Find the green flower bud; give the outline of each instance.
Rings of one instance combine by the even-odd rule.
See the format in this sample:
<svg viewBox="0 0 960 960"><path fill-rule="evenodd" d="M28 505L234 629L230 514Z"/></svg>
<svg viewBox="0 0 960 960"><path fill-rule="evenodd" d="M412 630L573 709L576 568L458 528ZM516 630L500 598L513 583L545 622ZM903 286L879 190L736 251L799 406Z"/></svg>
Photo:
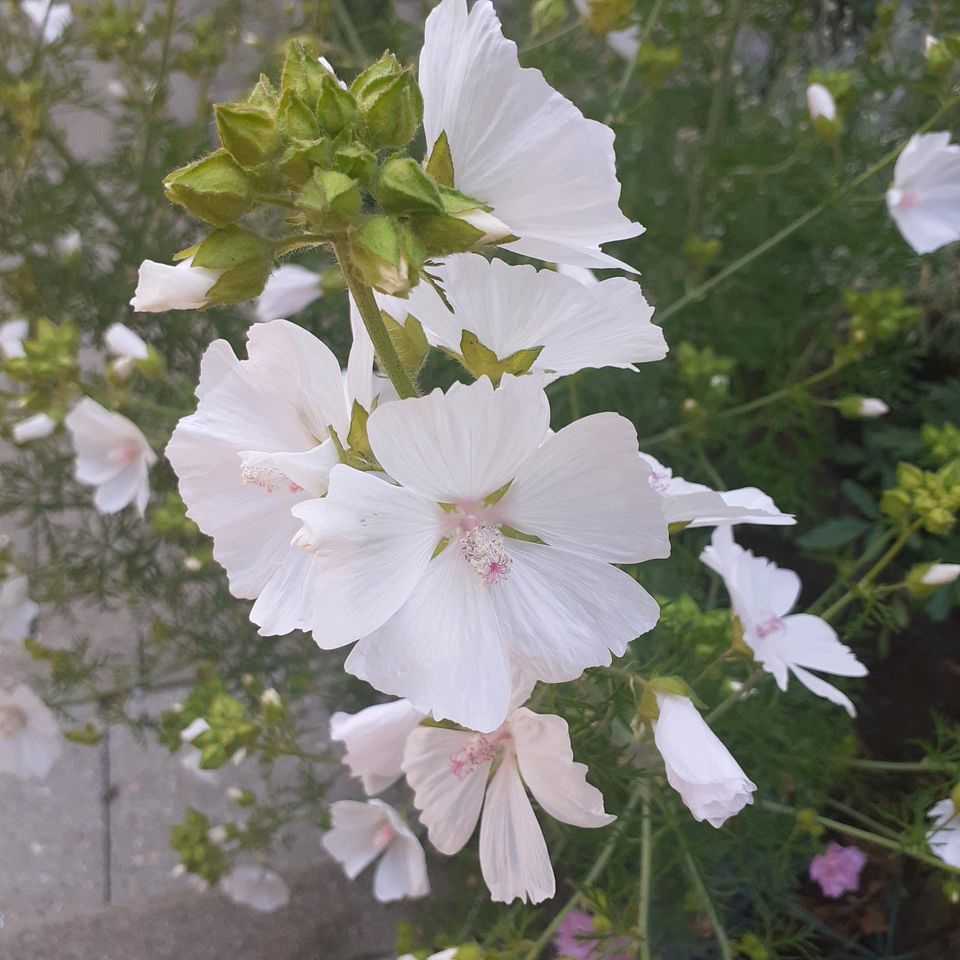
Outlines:
<svg viewBox="0 0 960 960"><path fill-rule="evenodd" d="M587 7L586 22L592 31L602 35L618 29L622 29L628 25L628 19L633 7L633 0L588 0Z"/></svg>
<svg viewBox="0 0 960 960"><path fill-rule="evenodd" d="M297 207L302 210L311 229L322 232L346 230L360 215L362 207L362 196L356 181L341 173L333 170L315 170L311 179L306 183L297 200Z"/></svg>
<svg viewBox="0 0 960 960"><path fill-rule="evenodd" d="M408 69L399 69L399 64L393 55L386 55L379 62L359 76L351 87L362 112L365 125L365 140L375 150L403 146L411 140L421 125L423 112L422 96L412 71Z"/></svg>
<svg viewBox="0 0 960 960"><path fill-rule="evenodd" d="M374 193L385 213L406 214L417 212L443 212L443 204L437 185L418 163L409 157L396 157L386 162L381 169Z"/></svg>
<svg viewBox="0 0 960 960"><path fill-rule="evenodd" d="M282 135L289 140L312 141L319 137L320 132L318 124L313 112L304 99L292 90L285 90L280 99L277 116L277 126Z"/></svg>
<svg viewBox="0 0 960 960"><path fill-rule="evenodd" d="M567 7L566 0L535 0L531 8L530 18L531 22L531 31L534 36L553 32L563 23L567 16Z"/></svg>
<svg viewBox="0 0 960 960"><path fill-rule="evenodd" d="M359 109L353 94L341 87L333 75L325 72L321 84L316 113L322 131L332 137L354 123L359 114Z"/></svg>
<svg viewBox="0 0 960 960"><path fill-rule="evenodd" d="M270 114L274 114L277 108L279 100L279 94L272 82L265 74L261 74L257 83L247 99L247 105L264 111Z"/></svg>
<svg viewBox="0 0 960 960"><path fill-rule="evenodd" d="M329 71L319 60L301 41L293 40L288 46L281 78L281 94L293 93L306 104L315 105L321 94L324 77L329 75Z"/></svg>
<svg viewBox="0 0 960 960"><path fill-rule="evenodd" d="M411 267L404 235L397 223L387 216L368 217L350 237L350 248L351 264L365 282L382 292L393 295L403 295L416 283L416 267Z"/></svg>
<svg viewBox="0 0 960 960"><path fill-rule="evenodd" d="M173 202L182 206L195 216L216 226L229 226L253 206L253 192L250 184L242 169L226 150L221 149L170 174L164 182L165 195Z"/></svg>
<svg viewBox="0 0 960 960"><path fill-rule="evenodd" d="M288 184L298 188L303 186L310 178L314 169L318 167L329 167L333 159L333 149L329 141L322 139L308 141L295 141L287 145L277 163L277 168Z"/></svg>
<svg viewBox="0 0 960 960"><path fill-rule="evenodd" d="M273 116L265 111L253 107L228 104L217 104L214 109L219 136L224 147L242 167L254 167L266 161L277 149L278 141L275 121Z"/></svg>

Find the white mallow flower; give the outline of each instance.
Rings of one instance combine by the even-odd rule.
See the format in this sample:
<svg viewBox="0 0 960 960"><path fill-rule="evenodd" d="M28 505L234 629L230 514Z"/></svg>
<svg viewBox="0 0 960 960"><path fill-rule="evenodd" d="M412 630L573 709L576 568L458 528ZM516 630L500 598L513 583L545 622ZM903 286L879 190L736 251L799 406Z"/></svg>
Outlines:
<svg viewBox="0 0 960 960"><path fill-rule="evenodd" d="M218 889L233 902L263 913L274 912L286 906L290 900L290 889L281 876L275 872L263 866L246 864L236 867L219 881Z"/></svg>
<svg viewBox="0 0 960 960"><path fill-rule="evenodd" d="M743 630L743 639L765 671L772 673L780 690L786 690L790 672L811 692L843 707L851 716L855 716L854 706L847 696L810 670L846 677L859 677L867 675L867 669L847 646L841 643L832 627L819 617L808 614L787 614L797 601L801 585L797 573L780 568L767 559L755 556L735 543L730 526L720 526L715 531L711 541L699 558L722 577Z"/></svg>
<svg viewBox="0 0 960 960"><path fill-rule="evenodd" d="M478 226L489 234L518 237L505 248L536 258L593 267L626 267L601 251L600 244L640 235L643 228L624 217L619 208L620 185L616 176L613 132L603 124L585 118L573 104L550 87L539 70L520 67L516 45L502 36L500 23L489 0L480 0L468 11L466 0L443 0L428 16L419 64L419 80L424 102L423 124L429 153L442 133L447 134L456 189L493 208Z"/></svg>
<svg viewBox="0 0 960 960"><path fill-rule="evenodd" d="M951 144L948 131L914 135L896 161L893 186L886 193L888 209L903 237L918 254L929 253L960 238L960 145Z"/></svg>
<svg viewBox="0 0 960 960"><path fill-rule="evenodd" d="M21 643L29 635L32 622L39 611L39 607L28 595L28 580L26 576L14 573L0 581L0 641L15 644Z"/></svg>
<svg viewBox="0 0 960 960"><path fill-rule="evenodd" d="M731 754L703 719L694 704L686 697L657 691L656 696L660 715L652 724L655 744L663 759L669 784L679 793L684 803L698 822L706 821L718 828L752 801L756 785L749 779Z"/></svg>
<svg viewBox="0 0 960 960"><path fill-rule="evenodd" d="M192 266L192 257L173 265L163 264L148 260L143 261L139 269L138 283L135 294L130 302L136 312L162 312L174 310L203 308L207 303L207 293L220 278L222 271Z"/></svg>
<svg viewBox="0 0 960 960"><path fill-rule="evenodd" d="M322 840L323 847L342 865L347 876L352 880L376 859L380 858L375 871L373 892L376 900L383 903L425 896L430 892L425 854L420 842L397 812L389 804L377 799L365 801L336 801L330 807L333 828L325 834Z"/></svg>
<svg viewBox="0 0 960 960"><path fill-rule="evenodd" d="M820 83L814 83L807 87L806 98L808 110L811 120L816 121L820 116L829 121L833 121L836 116L836 105L833 97L828 89Z"/></svg>
<svg viewBox="0 0 960 960"><path fill-rule="evenodd" d="M165 452L180 480L180 492L190 516L214 541L214 557L227 571L232 592L240 598L256 598L268 583L276 582L279 589L308 590L311 559L290 544L300 525L289 511L296 503L326 494L329 472L339 459L329 428L333 427L342 443L346 444L354 399L369 410L374 404L373 347L361 323L356 321L345 386L339 362L326 345L296 324L280 319L250 327L246 360L238 360L228 342L219 339L208 348L201 363L197 411L179 422Z"/></svg>
<svg viewBox="0 0 960 960"><path fill-rule="evenodd" d="M271 273L256 303L256 317L259 322L268 322L275 319L289 318L300 311L323 295L319 275L315 272L297 264L284 264Z"/></svg>
<svg viewBox="0 0 960 960"><path fill-rule="evenodd" d="M952 563L934 563L928 568L920 578L920 582L925 585L932 586L942 586L952 583L960 577L960 564Z"/></svg>
<svg viewBox="0 0 960 960"><path fill-rule="evenodd" d="M132 503L142 517L149 497L149 469L156 461L156 456L140 429L125 416L107 410L94 400L84 397L74 407L64 420L71 434L76 454L75 477L81 483L95 487L94 504L98 512L106 514L116 513Z"/></svg>
<svg viewBox="0 0 960 960"><path fill-rule="evenodd" d="M621 30L616 30L606 33L604 38L610 47L619 55L629 61L635 58L639 50L639 27L635 25ZM589 12L589 0L574 0L574 4L577 10L585 18Z"/></svg>
<svg viewBox="0 0 960 960"><path fill-rule="evenodd" d="M582 368L611 366L637 370L635 364L663 359L668 350L662 330L651 322L653 312L636 281L615 277L589 286L551 269L538 270L529 265L510 265L499 259L489 260L477 254L454 255L431 271L442 284L449 307L429 283L422 283L412 290L405 309L422 323L429 339L437 346L460 354L462 334L467 331L502 361L517 351L542 348L531 369L552 376L574 373ZM393 303L383 305L389 312Z"/></svg>
<svg viewBox="0 0 960 960"><path fill-rule="evenodd" d="M49 708L27 685L20 684L11 693L0 688L0 773L9 773L23 779L46 777L62 753L62 737L58 723Z"/></svg>
<svg viewBox="0 0 960 960"><path fill-rule="evenodd" d="M23 340L29 336L29 322L24 319L15 319L3 323L0 327L0 353L7 359L24 356Z"/></svg>
<svg viewBox="0 0 960 960"><path fill-rule="evenodd" d="M668 524L682 523L691 528L706 527L727 524L749 523L763 525L793 525L796 521L793 515L782 513L770 497L757 488L749 487L721 492L716 491L702 484L690 482L678 476L652 456L641 452L640 456L651 469L649 484L663 499L663 506Z"/></svg>
<svg viewBox="0 0 960 960"><path fill-rule="evenodd" d="M488 734L421 726L408 737L403 768L432 845L443 854L454 855L466 845L480 819L479 855L482 875L494 901L509 902L517 898L536 904L555 895L555 879L544 837L527 795L528 789L545 813L562 822L585 828L604 827L616 818L605 812L601 793L586 781L587 766L574 761L566 720L556 715L540 715L518 705L530 691L516 690L511 712L500 726Z"/></svg>
<svg viewBox="0 0 960 960"><path fill-rule="evenodd" d="M346 750L344 761L353 776L360 778L367 796L374 796L391 786L402 774L403 753L407 738L424 718L424 714L414 709L407 700L402 699L393 702L371 706L351 715L341 712L334 713L330 721L330 739L344 743Z"/></svg>
<svg viewBox="0 0 960 960"><path fill-rule="evenodd" d="M42 29L43 40L47 43L53 43L60 38L72 20L72 11L69 3L52 0L21 0L21 8L37 28Z"/></svg>
<svg viewBox="0 0 960 960"><path fill-rule="evenodd" d="M117 376L124 378L130 374L136 361L148 359L149 351L146 342L137 334L123 323L115 322L107 328L104 339L108 352L114 359L110 367Z"/></svg>
<svg viewBox="0 0 960 960"><path fill-rule="evenodd" d="M952 798L946 798L934 805L926 815L934 821L934 826L927 834L927 841L934 854L953 867L960 868L960 813Z"/></svg>
<svg viewBox="0 0 960 960"><path fill-rule="evenodd" d="M266 636L309 628L320 647L333 648L359 640L344 666L382 691L408 698L416 709L483 732L498 728L505 718L510 699L512 654L539 680L558 683L576 678L589 666L605 665L657 622L658 605L632 577L612 565L668 556L669 540L658 497L647 482L648 469L637 456L635 427L612 412L584 418L550 436L548 401L537 377L507 377L496 391L488 379L381 406L368 418L368 436L375 458L397 485L340 464L331 470L328 497L296 504L292 512L305 524L296 541L312 556L313 567L304 581L276 580L260 594L251 615Z"/></svg>
<svg viewBox="0 0 960 960"><path fill-rule="evenodd" d="M21 444L50 436L56 428L56 422L48 414L40 412L15 423L11 428L11 434L15 443Z"/></svg>

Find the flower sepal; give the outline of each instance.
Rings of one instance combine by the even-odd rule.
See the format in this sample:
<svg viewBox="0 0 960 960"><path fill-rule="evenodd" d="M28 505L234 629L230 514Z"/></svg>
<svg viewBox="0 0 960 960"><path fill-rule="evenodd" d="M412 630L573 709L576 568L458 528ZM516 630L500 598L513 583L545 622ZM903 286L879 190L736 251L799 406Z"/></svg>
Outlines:
<svg viewBox="0 0 960 960"><path fill-rule="evenodd" d="M192 266L206 269L223 271L218 279L206 293L207 304L222 304L240 302L258 296L262 291L273 264L274 250L271 243L253 232L233 226L214 231L196 247L182 252L192 256Z"/></svg>
<svg viewBox="0 0 960 960"><path fill-rule="evenodd" d="M164 182L165 193L169 200L185 208L188 212L204 221L220 227L228 226L251 209L254 201L254 193L251 183L241 167L226 149L220 149L209 155L169 174Z"/></svg>
<svg viewBox="0 0 960 960"><path fill-rule="evenodd" d="M461 338L459 359L467 371L477 379L487 375L494 386L498 386L504 374L520 375L528 373L543 349L542 345L516 351L508 356L501 359L491 350L479 342L475 333L464 329Z"/></svg>

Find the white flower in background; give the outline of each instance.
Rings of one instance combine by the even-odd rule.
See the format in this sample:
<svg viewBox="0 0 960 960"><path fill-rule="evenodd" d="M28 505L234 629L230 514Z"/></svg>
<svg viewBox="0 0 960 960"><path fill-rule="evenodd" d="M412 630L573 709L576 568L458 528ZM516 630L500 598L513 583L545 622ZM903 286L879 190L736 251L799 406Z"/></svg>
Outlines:
<svg viewBox="0 0 960 960"><path fill-rule="evenodd" d="M752 795L756 788L724 745L704 720L694 704L686 697L656 691L659 718L652 723L655 744L664 761L668 783L680 794L684 803L698 822L706 821L718 828L753 800Z"/></svg>
<svg viewBox="0 0 960 960"><path fill-rule="evenodd" d="M832 122L836 116L836 105L833 97L826 87L818 83L809 85L806 92L806 98L808 110L811 120L815 121L821 117Z"/></svg>
<svg viewBox="0 0 960 960"><path fill-rule="evenodd" d="M26 685L20 684L11 692L0 689L0 773L9 773L22 779L46 777L62 753L62 737L59 726L53 714L43 701Z"/></svg>
<svg viewBox="0 0 960 960"><path fill-rule="evenodd" d="M256 302L256 317L259 322L268 322L275 319L287 319L303 309L323 295L320 274L296 264L284 264L271 273L262 292Z"/></svg>
<svg viewBox="0 0 960 960"><path fill-rule="evenodd" d="M23 642L29 634L32 622L39 611L38 605L28 597L29 586L27 577L14 572L6 576L0 583L0 641L8 643L18 644Z"/></svg>
<svg viewBox="0 0 960 960"><path fill-rule="evenodd" d="M54 0L21 0L21 8L37 28L42 30L43 40L47 43L56 42L62 35L72 20L72 12L69 2L54 2Z"/></svg>
<svg viewBox="0 0 960 960"><path fill-rule="evenodd" d="M459 948L449 948L434 954L427 958L427 960L454 960ZM398 960L416 960L413 954L405 954L398 958Z"/></svg>
<svg viewBox="0 0 960 960"><path fill-rule="evenodd" d="M877 398L861 398L858 411L860 416L866 418L874 418L882 416L889 412L889 407L881 400Z"/></svg>
<svg viewBox="0 0 960 960"><path fill-rule="evenodd" d="M132 371L136 361L148 359L149 349L145 341L137 334L123 323L115 322L106 329L104 338L108 353L115 358L110 366L114 373L122 379L127 377Z"/></svg>
<svg viewBox="0 0 960 960"><path fill-rule="evenodd" d="M934 805L926 815L934 821L934 826L927 834L927 841L934 854L951 866L960 868L960 813L952 798L946 798Z"/></svg>
<svg viewBox="0 0 960 960"><path fill-rule="evenodd" d="M193 745L192 741L211 728L204 718L195 718L189 725L180 732L180 741L187 746L180 759L181 767L190 772L199 780L209 785L215 785L218 781L217 771L210 769L205 769L200 766L202 755L201 749Z"/></svg>
<svg viewBox="0 0 960 960"><path fill-rule="evenodd" d="M71 259L82 250L83 244L82 237L79 231L75 228L71 228L66 231L55 238L53 242L53 250L60 259L65 261Z"/></svg>
<svg viewBox="0 0 960 960"><path fill-rule="evenodd" d="M130 302L136 312L162 312L174 310L203 308L207 303L207 293L220 278L222 271L192 266L192 257L173 265L163 264L148 260L143 261L139 269L138 284L134 296Z"/></svg>
<svg viewBox="0 0 960 960"><path fill-rule="evenodd" d="M50 436L56 428L56 421L46 414L41 412L26 418L14 424L11 428L11 434L15 443L20 444Z"/></svg>
<svg viewBox="0 0 960 960"><path fill-rule="evenodd" d="M619 208L620 186L616 176L613 132L603 124L585 118L575 106L550 87L538 69L520 68L516 45L503 37L498 19L489 0L481 0L468 11L466 0L443 0L428 16L418 75L424 102L424 130L429 153L442 133L446 134L452 159L456 189L493 208L491 214L466 218L495 238L518 237L505 248L534 258L594 267L630 267L601 252L600 244L637 236L644 229L623 216Z"/></svg>
<svg viewBox="0 0 960 960"><path fill-rule="evenodd" d="M951 144L948 131L914 135L896 161L893 184L886 196L889 211L904 238L918 254L929 253L960 238L960 145Z"/></svg>
<svg viewBox="0 0 960 960"><path fill-rule="evenodd" d="M960 577L960 564L952 563L933 563L920 578L921 583L928 586L942 586L952 583Z"/></svg>
<svg viewBox="0 0 960 960"><path fill-rule="evenodd" d="M348 363L346 390L339 361L324 343L296 324L280 319L252 326L248 333L248 360L238 360L228 342L219 339L208 348L202 360L196 412L180 421L165 452L180 480L179 489L191 517L214 541L214 557L226 569L234 596L255 599L270 582L282 590L309 591L311 559L290 543L300 524L289 512L293 504L326 494L329 472L339 459L328 429L330 425L346 444L353 399L369 410L374 403L373 347L361 323L354 322L354 342Z"/></svg>
<svg viewBox="0 0 960 960"><path fill-rule="evenodd" d="M619 55L627 60L633 60L637 55L639 48L639 28L635 25L625 29L611 31L605 34L604 38L610 47ZM589 12L589 0L574 0L574 4L577 10L585 18Z"/></svg>
<svg viewBox="0 0 960 960"><path fill-rule="evenodd" d="M443 854L454 855L466 845L480 820L479 854L482 874L494 902L509 902L517 898L536 904L555 895L555 879L544 837L527 795L528 789L546 814L562 822L585 828L604 827L616 818L605 812L601 793L586 781L587 766L574 761L567 722L559 716L538 714L518 705L530 694L530 683L516 684L509 714L502 725L486 734L432 727L418 727L408 738L403 767L432 845Z"/></svg>
<svg viewBox="0 0 960 960"><path fill-rule="evenodd" d="M409 699L416 709L482 731L495 730L504 720L510 700L512 654L526 665L535 678L557 683L578 677L587 666L605 665L657 622L658 605L634 579L611 564L639 562L669 554L669 540L658 496L648 487L646 467L636 454L636 432L628 420L610 412L584 418L549 436L549 405L537 377L507 377L496 391L487 379L380 406L368 419L368 436L375 458L399 486L340 464L332 469L328 497L296 504L292 512L305 524L296 541L313 556L313 571L303 584L274 583L260 594L251 615L263 634L281 634L297 628L310 629L321 648L333 648L359 640L344 666L382 691Z"/></svg>
<svg viewBox="0 0 960 960"><path fill-rule="evenodd" d="M15 319L3 323L0 327L0 353L7 359L24 356L23 340L29 336L29 322L24 319Z"/></svg>
<svg viewBox="0 0 960 960"><path fill-rule="evenodd" d="M551 269L538 270L529 265L512 266L499 259L489 260L477 254L455 255L431 270L442 286L453 313L429 283L422 283L412 290L406 309L422 323L431 343L459 354L464 330L473 334L502 361L517 351L543 347L531 369L551 376L570 374L586 367L613 366L636 370L634 364L663 359L668 349L661 329L650 322L654 311L645 300L637 282L623 278L612 278L588 287ZM382 305L389 312L391 304Z"/></svg>
<svg viewBox="0 0 960 960"><path fill-rule="evenodd" d="M793 515L782 513L770 497L754 486L719 493L702 484L690 482L673 474L672 470L648 454L640 452L640 456L651 468L649 479L650 486L663 498L663 506L668 524L682 523L691 528L714 526L722 524L749 523L763 525L793 525L796 521Z"/></svg>
<svg viewBox="0 0 960 960"><path fill-rule="evenodd" d="M140 429L125 416L107 410L94 400L84 397L74 407L64 420L71 434L76 454L75 477L81 483L95 487L94 504L98 512L106 514L116 513L132 503L140 514L144 514L150 491L148 472L157 459Z"/></svg>
<svg viewBox="0 0 960 960"><path fill-rule="evenodd" d="M773 675L780 690L786 690L790 672L811 692L843 707L852 717L857 713L847 695L809 671L813 670L845 677L859 677L867 675L867 669L847 646L841 643L832 627L821 618L808 614L787 614L797 601L801 586L797 573L780 568L767 559L755 556L735 543L730 526L715 529L710 545L702 553L700 559L722 577L730 596L734 612L742 625L744 641L765 670Z"/></svg>
<svg viewBox="0 0 960 960"><path fill-rule="evenodd" d="M275 872L263 866L245 864L236 867L219 881L218 887L220 891L235 903L246 906L263 913L272 913L286 906L290 900L290 889L281 876Z"/></svg>
<svg viewBox="0 0 960 960"><path fill-rule="evenodd" d="M353 880L369 865L379 857L374 876L374 898L381 903L426 896L430 891L424 851L419 841L398 813L387 803L373 798L368 801L336 801L330 807L333 828L325 834L322 840L323 847L342 865L347 876Z"/></svg>
<svg viewBox="0 0 960 960"><path fill-rule="evenodd" d="M344 743L346 750L344 761L354 777L361 778L366 795L373 796L385 790L401 777L404 748L409 735L425 716L412 707L408 701L402 700L371 706L351 715L341 712L334 713L330 721L331 740Z"/></svg>

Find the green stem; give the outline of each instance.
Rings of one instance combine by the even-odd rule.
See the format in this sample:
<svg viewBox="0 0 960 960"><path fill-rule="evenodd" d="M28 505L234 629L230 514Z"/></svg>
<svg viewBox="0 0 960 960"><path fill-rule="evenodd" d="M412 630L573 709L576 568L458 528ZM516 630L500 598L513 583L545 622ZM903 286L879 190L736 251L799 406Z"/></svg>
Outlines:
<svg viewBox="0 0 960 960"><path fill-rule="evenodd" d="M621 79L614 94L605 122L609 124L620 108L624 97L632 79L638 63L638 57L631 58L625 69ZM638 44L642 47L646 42L653 30L659 17L660 12L663 5L663 0L656 0L638 37Z"/></svg>
<svg viewBox="0 0 960 960"><path fill-rule="evenodd" d="M418 389L404 368L384 322L372 288L361 281L352 270L348 253L342 241L338 241L333 244L335 254L346 283L373 343L381 369L387 375L401 399L420 396Z"/></svg>
<svg viewBox="0 0 960 960"><path fill-rule="evenodd" d="M744 682L740 689L736 691L729 696L716 707L706 716L705 721L709 724L713 722L735 704L744 698L747 693L756 686L763 676L763 671L757 668Z"/></svg>
<svg viewBox="0 0 960 960"><path fill-rule="evenodd" d="M649 936L649 908L652 867L652 841L651 818L650 785L648 779L644 778L640 780L641 824L641 840L640 881L638 901L638 940L639 960L651 960Z"/></svg>
<svg viewBox="0 0 960 960"><path fill-rule="evenodd" d="M808 613L815 614L828 603L832 601L834 595L843 592L845 586L845 582L850 580L857 569L868 563L872 562L882 551L893 535L892 531L886 530L866 549L864 553L847 574L837 582L833 584L811 604L807 611Z"/></svg>
<svg viewBox="0 0 960 960"><path fill-rule="evenodd" d="M610 837L598 855L581 885L581 890L591 887L605 868L616 848L635 808L645 790L646 779L641 776L631 793L626 806L617 824L611 831ZM579 889L564 905L547 926L541 935L526 954L525 960L535 960L553 937L557 929L569 912L576 907L583 893Z"/></svg>
<svg viewBox="0 0 960 960"><path fill-rule="evenodd" d="M369 62L370 58L356 28L351 15L344 0L332 0L338 18L347 40L357 61L357 65L362 67Z"/></svg>
<svg viewBox="0 0 960 960"><path fill-rule="evenodd" d="M693 887L700 899L714 933L720 953L721 960L732 960L732 949L710 893L707 889L701 873L691 853L686 839L678 828L674 833L683 849L685 864Z"/></svg>
<svg viewBox="0 0 960 960"><path fill-rule="evenodd" d="M943 763L932 763L926 760L914 762L885 761L864 759L852 759L847 761L847 765L853 768L874 771L897 773L935 773L942 772L951 773L955 771L956 767L952 765Z"/></svg>
<svg viewBox="0 0 960 960"><path fill-rule="evenodd" d="M955 867L932 855L919 850L912 850L900 840L895 840L817 814L815 819L821 826L834 831L892 851L953 874L960 875L960 867ZM798 812L795 808L771 801L763 800L760 806L772 812L796 817Z"/></svg>
<svg viewBox="0 0 960 960"><path fill-rule="evenodd" d="M900 535L867 573L849 590L829 607L820 615L822 620L829 621L847 607L857 596L861 595L870 584L896 556L914 534L919 527L919 523L914 523L904 531Z"/></svg>

